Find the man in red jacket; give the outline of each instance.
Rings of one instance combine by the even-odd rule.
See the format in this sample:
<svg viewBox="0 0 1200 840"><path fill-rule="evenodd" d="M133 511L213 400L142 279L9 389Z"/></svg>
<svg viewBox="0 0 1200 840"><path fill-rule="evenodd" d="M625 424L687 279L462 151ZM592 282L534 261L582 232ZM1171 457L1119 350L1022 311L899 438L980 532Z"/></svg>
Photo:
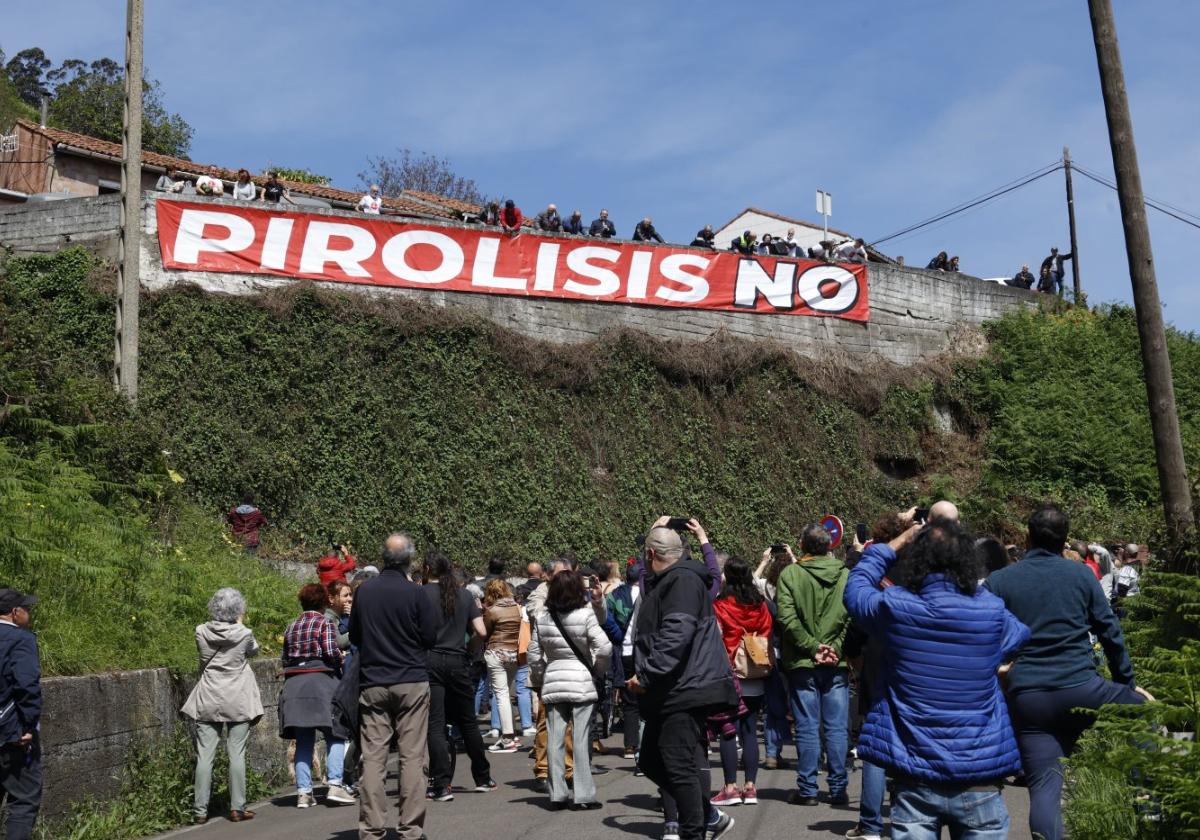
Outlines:
<svg viewBox="0 0 1200 840"><path fill-rule="evenodd" d="M321 558L317 564L318 577L323 586L327 586L335 580L346 579L346 574L356 569L356 559L346 551L344 545L334 544L332 553Z"/></svg>
<svg viewBox="0 0 1200 840"><path fill-rule="evenodd" d="M513 235L520 233L523 222L523 216L520 210L512 199L505 200L505 202L499 218L500 225L506 234Z"/></svg>
<svg viewBox="0 0 1200 840"><path fill-rule="evenodd" d="M256 554L260 544L260 530L268 525L265 515L254 505L254 495L250 493L245 493L242 499L242 503L230 511L227 518L231 526L233 536L243 544L247 553Z"/></svg>

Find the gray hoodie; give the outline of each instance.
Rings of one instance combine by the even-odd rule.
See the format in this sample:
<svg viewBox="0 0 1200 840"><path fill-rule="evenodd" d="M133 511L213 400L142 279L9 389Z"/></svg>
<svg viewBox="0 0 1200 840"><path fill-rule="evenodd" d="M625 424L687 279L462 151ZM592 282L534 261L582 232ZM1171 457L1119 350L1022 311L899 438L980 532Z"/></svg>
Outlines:
<svg viewBox="0 0 1200 840"><path fill-rule="evenodd" d="M258 645L251 630L240 623L211 621L196 627L196 639L199 656L200 673L196 684L181 710L183 714L198 721L217 722L257 721L264 714L257 682L249 662L258 651Z"/></svg>

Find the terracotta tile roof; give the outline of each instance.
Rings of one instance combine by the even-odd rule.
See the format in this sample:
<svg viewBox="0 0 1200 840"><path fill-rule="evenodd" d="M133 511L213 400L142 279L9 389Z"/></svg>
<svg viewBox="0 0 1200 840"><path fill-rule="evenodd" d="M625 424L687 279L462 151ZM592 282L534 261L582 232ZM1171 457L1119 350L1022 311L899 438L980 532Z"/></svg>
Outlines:
<svg viewBox="0 0 1200 840"><path fill-rule="evenodd" d="M430 202L443 206L459 213L477 213L481 210L480 205L454 198L446 197L431 193L413 190L405 190L403 194L414 198L420 201Z"/></svg>
<svg viewBox="0 0 1200 840"><path fill-rule="evenodd" d="M17 122L30 131L44 136L54 143L121 161L122 151L120 144L61 129L42 126L20 118ZM458 219L461 214L448 203L457 201L421 193L428 197L424 202L401 198L384 198L384 207L404 215L435 216ZM359 191L348 191L325 185L318 185L280 179L291 193L355 205L363 193ZM196 175L207 174L211 167L206 164L143 150L143 165L164 169L172 166L181 172ZM238 171L216 166L222 180L235 181ZM261 186L265 181L265 176L252 176L252 181Z"/></svg>

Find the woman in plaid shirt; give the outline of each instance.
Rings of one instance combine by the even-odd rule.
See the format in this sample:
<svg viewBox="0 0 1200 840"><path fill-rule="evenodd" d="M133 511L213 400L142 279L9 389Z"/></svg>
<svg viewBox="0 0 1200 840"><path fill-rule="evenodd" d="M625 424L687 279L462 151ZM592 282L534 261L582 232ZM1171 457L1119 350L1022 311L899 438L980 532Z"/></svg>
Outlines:
<svg viewBox="0 0 1200 840"><path fill-rule="evenodd" d="M282 658L285 682L279 701L280 731L282 738L296 740L294 764L297 790L297 807L307 808L314 805L311 768L316 736L320 731L327 744L327 803L347 804L356 802L352 793L342 785L342 771L346 743L332 737L332 699L341 673L342 655L337 643L337 629L324 612L329 603L327 590L321 584L313 583L301 587L298 596L303 612L285 631Z"/></svg>

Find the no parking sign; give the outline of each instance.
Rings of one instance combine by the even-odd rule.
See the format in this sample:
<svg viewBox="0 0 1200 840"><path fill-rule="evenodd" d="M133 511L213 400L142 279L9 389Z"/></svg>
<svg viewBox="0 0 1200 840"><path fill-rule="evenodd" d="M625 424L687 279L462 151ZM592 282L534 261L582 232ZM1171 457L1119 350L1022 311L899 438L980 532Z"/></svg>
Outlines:
<svg viewBox="0 0 1200 840"><path fill-rule="evenodd" d="M820 525L830 534L831 540L831 548L837 548L842 540L844 535L844 527L842 521L837 516L829 515L821 520Z"/></svg>

